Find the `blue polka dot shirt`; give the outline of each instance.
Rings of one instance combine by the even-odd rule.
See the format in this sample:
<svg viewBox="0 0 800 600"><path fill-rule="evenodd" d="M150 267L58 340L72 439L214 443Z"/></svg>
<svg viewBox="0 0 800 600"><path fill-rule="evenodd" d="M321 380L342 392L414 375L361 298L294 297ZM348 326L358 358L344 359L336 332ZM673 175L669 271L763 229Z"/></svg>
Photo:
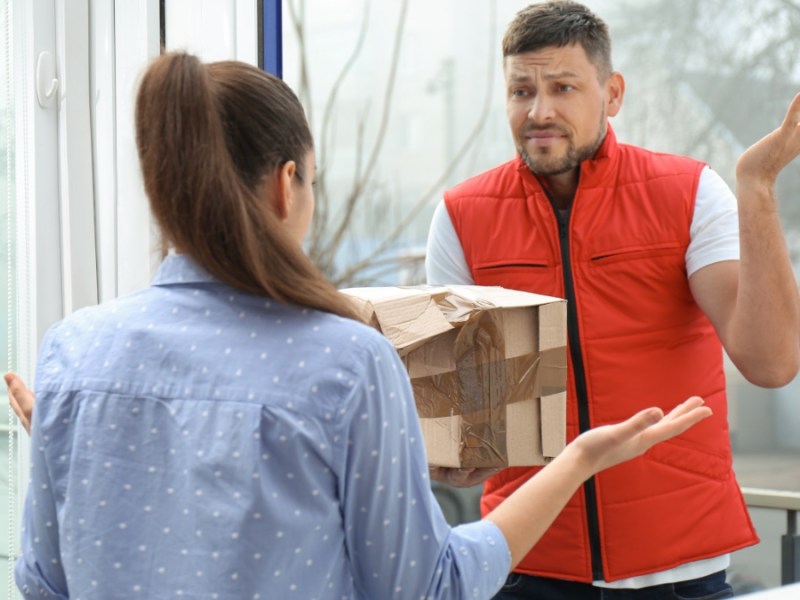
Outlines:
<svg viewBox="0 0 800 600"><path fill-rule="evenodd" d="M423 443L406 372L390 343L377 332L351 320L242 293L218 282L184 255L170 255L163 262L151 286L102 305L83 309L50 328L42 344L35 384L37 402L32 425L30 482L23 520L22 553L16 564L16 581L25 598L126 599L365 599L490 598L504 582L511 561L506 541L493 523L481 522L450 528L431 493Z"/></svg>

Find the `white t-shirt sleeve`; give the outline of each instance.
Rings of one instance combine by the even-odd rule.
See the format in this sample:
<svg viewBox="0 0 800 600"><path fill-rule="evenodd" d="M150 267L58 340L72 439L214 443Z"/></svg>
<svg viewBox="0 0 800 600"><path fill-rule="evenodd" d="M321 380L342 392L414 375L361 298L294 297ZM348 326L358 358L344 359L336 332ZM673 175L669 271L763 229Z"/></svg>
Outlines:
<svg viewBox="0 0 800 600"><path fill-rule="evenodd" d="M461 284L468 285L474 284L459 238L455 230L444 202L442 200L436 208L432 219L428 237L425 263L427 283L433 285Z"/></svg>
<svg viewBox="0 0 800 600"><path fill-rule="evenodd" d="M740 259L738 216L738 207L735 195L721 177L709 167L705 167L701 173L698 186L694 212L690 230L691 240L686 252L686 265L688 277L703 267L717 262Z"/></svg>

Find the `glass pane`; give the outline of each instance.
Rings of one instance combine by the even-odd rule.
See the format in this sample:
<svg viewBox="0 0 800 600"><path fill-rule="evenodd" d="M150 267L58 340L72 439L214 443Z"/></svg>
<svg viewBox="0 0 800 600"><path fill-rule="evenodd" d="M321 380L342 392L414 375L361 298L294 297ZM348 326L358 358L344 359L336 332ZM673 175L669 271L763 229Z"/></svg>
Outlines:
<svg viewBox="0 0 800 600"><path fill-rule="evenodd" d="M14 272L13 266L15 254L14 237L15 220L14 203L15 196L14 179L13 79L10 70L11 47L10 0L3 0L0 9L0 92L0 312L4 317L0 326L0 367L4 372L15 368L15 335L14 328L16 322ZM18 467L16 461L15 419L8 407L5 384L1 384L0 389L0 540L0 571L2 578L0 585L0 595L9 598L17 598L13 578L13 557L18 546L17 533L17 497Z"/></svg>
<svg viewBox="0 0 800 600"><path fill-rule="evenodd" d="M323 0L284 3L284 79L298 92L310 118L316 141L318 214L309 241L309 252L339 285L384 285L420 283L425 276L419 268L432 210L448 186L508 160L515 152L505 115L500 44L507 22L532 0L485 1L479 0L402 1L348 0L331 5ZM660 151L688 155L707 162L734 188L735 163L743 150L780 123L800 80L796 58L800 52L800 13L791 1L709 0L584 0L610 25L615 69L622 72L627 83L624 107L612 123L620 140ZM728 363L729 421L737 475L741 486L800 491L800 378L781 389L761 389L750 384ZM750 514L763 541L758 546L733 555L732 573L739 581L741 590L780 585L779 538L785 531L785 512L754 508ZM780 213L796 272L800 271L800 171L795 164L785 169L777 185ZM477 517L475 492L443 490L440 498L451 520ZM351 222L339 230L340 218L353 208Z"/></svg>
<svg viewBox="0 0 800 600"><path fill-rule="evenodd" d="M741 0L711 0L701 3L652 0L637 2L609 2L609 19L615 43L616 67L626 75L629 90L616 127L622 139L649 148L687 155L707 162L735 189L735 165L740 152L780 124L797 87L798 73L793 58L800 49L800 40L795 34L800 23L800 14L786 2L767 0L755 4ZM730 362L726 365L730 430L736 476L741 486L800 492L800 378L780 389L764 389L749 384ZM786 532L786 512L757 508L750 511L762 543L732 555L731 577L741 592L780 585L780 536ZM796 274L800 265L800 215L796 200L800 191L800 172L795 165L784 169L776 185L778 206Z"/></svg>

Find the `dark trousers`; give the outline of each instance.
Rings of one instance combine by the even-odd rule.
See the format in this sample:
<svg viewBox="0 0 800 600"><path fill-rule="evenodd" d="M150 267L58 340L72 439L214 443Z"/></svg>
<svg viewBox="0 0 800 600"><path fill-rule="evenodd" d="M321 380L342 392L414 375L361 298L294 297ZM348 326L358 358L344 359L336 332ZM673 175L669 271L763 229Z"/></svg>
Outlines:
<svg viewBox="0 0 800 600"><path fill-rule="evenodd" d="M614 589L597 587L590 584L511 573L501 591L495 596L493 600L518 600L522 599L537 600L714 600L734 597L732 589L726 582L726 574L724 570L701 578L670 584L666 584L638 589Z"/></svg>

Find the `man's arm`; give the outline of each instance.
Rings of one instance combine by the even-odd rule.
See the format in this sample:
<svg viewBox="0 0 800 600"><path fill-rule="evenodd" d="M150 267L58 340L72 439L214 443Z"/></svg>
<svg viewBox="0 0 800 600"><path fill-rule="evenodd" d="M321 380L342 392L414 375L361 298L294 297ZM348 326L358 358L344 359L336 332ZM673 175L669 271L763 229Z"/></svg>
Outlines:
<svg viewBox="0 0 800 600"><path fill-rule="evenodd" d="M441 201L434 211L428 236L425 262L427 283L431 285L446 285L450 284L473 285L474 281L469 270L460 241L451 220L444 201Z"/></svg>
<svg viewBox="0 0 800 600"><path fill-rule="evenodd" d="M747 149L738 160L736 171L740 242L740 260L715 263L699 270L690 277L690 287L697 302L712 322L729 356L738 369L751 382L762 387L780 387L792 380L800 367L800 299L787 247L783 236L774 189L777 176L800 152L800 93L790 105L782 125Z"/></svg>

